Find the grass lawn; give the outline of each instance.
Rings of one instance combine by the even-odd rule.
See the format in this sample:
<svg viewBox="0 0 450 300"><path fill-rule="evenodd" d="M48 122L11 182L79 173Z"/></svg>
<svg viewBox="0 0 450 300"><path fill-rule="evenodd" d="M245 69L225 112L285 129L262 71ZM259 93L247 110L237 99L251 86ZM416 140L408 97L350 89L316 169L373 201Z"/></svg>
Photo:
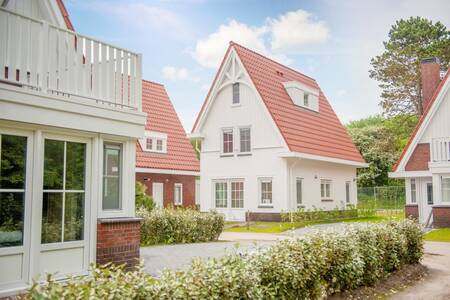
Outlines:
<svg viewBox="0 0 450 300"><path fill-rule="evenodd" d="M240 222L227 222L224 231L233 232L244 232L267 233L280 233L292 229L300 228L312 225L321 224L326 224L340 222L351 223L362 222L366 222L373 223L385 221L391 219L397 220L405 218L403 212L388 213L384 212L378 212L375 216L362 217L346 219L334 220L326 220L295 222L262 222L264 221L254 222L250 223L250 227L248 228L246 227L246 223Z"/></svg>
<svg viewBox="0 0 450 300"><path fill-rule="evenodd" d="M444 229L439 229L433 230L424 235L424 240L429 241L449 242L450 242L450 228L442 228Z"/></svg>

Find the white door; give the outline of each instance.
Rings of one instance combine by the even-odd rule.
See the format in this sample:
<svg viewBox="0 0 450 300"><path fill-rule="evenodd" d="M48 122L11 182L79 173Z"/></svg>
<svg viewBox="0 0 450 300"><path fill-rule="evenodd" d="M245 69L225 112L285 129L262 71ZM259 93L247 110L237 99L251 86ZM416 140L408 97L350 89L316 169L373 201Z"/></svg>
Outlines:
<svg viewBox="0 0 450 300"><path fill-rule="evenodd" d="M430 225L432 221L431 210L432 212L433 200L433 185L431 180L427 180L423 182L422 187L422 196L423 198L421 202L421 211L419 219L420 219L420 222L425 224L427 221Z"/></svg>
<svg viewBox="0 0 450 300"><path fill-rule="evenodd" d="M153 182L152 185L152 194L153 200L155 203L157 205L161 207L163 206L164 192L164 185L163 183Z"/></svg>
<svg viewBox="0 0 450 300"><path fill-rule="evenodd" d="M225 220L230 221L245 221L244 196L244 180L236 180L218 180L213 182L214 196L214 206L216 210L225 215Z"/></svg>

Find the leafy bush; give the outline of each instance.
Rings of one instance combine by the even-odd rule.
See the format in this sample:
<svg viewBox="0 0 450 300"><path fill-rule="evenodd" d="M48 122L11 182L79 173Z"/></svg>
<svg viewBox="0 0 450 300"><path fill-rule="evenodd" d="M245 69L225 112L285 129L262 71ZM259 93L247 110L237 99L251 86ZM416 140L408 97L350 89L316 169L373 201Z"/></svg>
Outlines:
<svg viewBox="0 0 450 300"><path fill-rule="evenodd" d="M340 209L337 207L332 210L326 210L314 208L313 210L305 210L301 208L296 211L290 212L282 212L281 215L282 221L287 222L317 221L327 221L343 219L356 218L358 217L358 210L353 205L349 205L344 209Z"/></svg>
<svg viewBox="0 0 450 300"><path fill-rule="evenodd" d="M136 271L126 274L120 269L95 269L92 277L70 279L64 287L50 278L48 283L42 286L34 285L27 297L38 300L67 298L92 299L119 299L317 299L336 292L374 283L405 264L418 263L423 255L422 227L413 221L408 220L401 222L393 222L365 225L354 225L344 230L316 233L279 242L270 247L242 255L235 253L229 253L218 259L201 260L196 258L190 266L181 270L166 270L160 279L154 279L144 273L140 266Z"/></svg>
<svg viewBox="0 0 450 300"><path fill-rule="evenodd" d="M156 208L151 211L143 209L138 210L137 215L143 219L141 226L141 245L184 243L204 242L217 240L224 227L224 219L222 215L216 212L210 212L206 213L200 212L194 209L186 208Z"/></svg>
<svg viewBox="0 0 450 300"><path fill-rule="evenodd" d="M149 211L151 211L155 206L155 204L152 197L146 195L145 192L147 188L145 185L140 182L136 181L135 192L135 203L136 209L143 208Z"/></svg>

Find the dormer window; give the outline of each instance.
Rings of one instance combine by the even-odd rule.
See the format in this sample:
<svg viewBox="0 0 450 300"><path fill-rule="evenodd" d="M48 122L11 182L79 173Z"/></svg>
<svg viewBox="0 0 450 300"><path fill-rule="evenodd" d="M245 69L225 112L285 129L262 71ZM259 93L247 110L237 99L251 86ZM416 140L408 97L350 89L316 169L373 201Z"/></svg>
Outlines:
<svg viewBox="0 0 450 300"><path fill-rule="evenodd" d="M145 152L166 153L167 153L167 134L163 133L150 131L146 131L145 133L145 137L144 138L139 140L140 143L142 148Z"/></svg>
<svg viewBox="0 0 450 300"><path fill-rule="evenodd" d="M232 88L232 104L235 105L239 105L240 103L240 84L238 83L233 83Z"/></svg>
<svg viewBox="0 0 450 300"><path fill-rule="evenodd" d="M284 82L283 84L288 94L292 100L295 105L314 111L319 112L319 90L316 88L297 81L290 81L288 82Z"/></svg>

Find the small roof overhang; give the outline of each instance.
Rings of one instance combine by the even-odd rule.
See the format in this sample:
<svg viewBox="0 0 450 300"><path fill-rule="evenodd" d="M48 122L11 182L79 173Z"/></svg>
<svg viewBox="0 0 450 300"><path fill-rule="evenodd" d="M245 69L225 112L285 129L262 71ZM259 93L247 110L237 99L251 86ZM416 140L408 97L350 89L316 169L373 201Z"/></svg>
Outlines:
<svg viewBox="0 0 450 300"><path fill-rule="evenodd" d="M289 151L291 152L283 152L279 154L279 157L286 158L298 158L305 159L314 160L333 163L354 166L358 168L366 168L370 165L368 163L364 162L355 161L336 158L317 155L295 152Z"/></svg>

